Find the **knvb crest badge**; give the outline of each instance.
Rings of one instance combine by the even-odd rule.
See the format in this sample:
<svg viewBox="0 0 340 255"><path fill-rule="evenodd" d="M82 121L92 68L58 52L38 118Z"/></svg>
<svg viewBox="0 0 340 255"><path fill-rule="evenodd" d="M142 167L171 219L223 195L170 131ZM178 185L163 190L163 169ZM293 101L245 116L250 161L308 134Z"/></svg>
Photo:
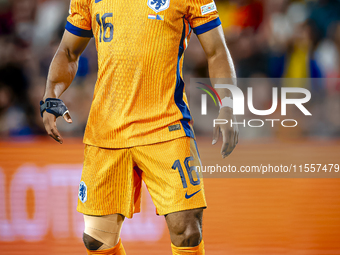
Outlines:
<svg viewBox="0 0 340 255"><path fill-rule="evenodd" d="M78 196L81 202L84 203L86 202L87 198L87 187L85 183L83 182L85 181L81 181L79 185L79 187Z"/></svg>
<svg viewBox="0 0 340 255"><path fill-rule="evenodd" d="M165 10L169 8L170 2L170 0L148 0L148 6L157 13Z"/></svg>

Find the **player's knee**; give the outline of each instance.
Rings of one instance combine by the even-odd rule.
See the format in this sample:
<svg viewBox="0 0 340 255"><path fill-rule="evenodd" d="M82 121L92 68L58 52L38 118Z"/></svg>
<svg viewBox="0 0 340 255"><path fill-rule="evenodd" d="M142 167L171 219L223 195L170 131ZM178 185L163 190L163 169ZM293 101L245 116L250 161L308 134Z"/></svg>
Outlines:
<svg viewBox="0 0 340 255"><path fill-rule="evenodd" d="M99 250L108 249L114 247L119 241L122 224L124 220L124 216L116 214L112 214L114 215L98 216L84 215L85 224L85 228L83 237L84 243L87 249L92 250Z"/></svg>
<svg viewBox="0 0 340 255"><path fill-rule="evenodd" d="M191 229L187 229L184 233L181 241L181 247L193 247L197 246L201 242L202 236L201 229L197 228L189 228Z"/></svg>
<svg viewBox="0 0 340 255"><path fill-rule="evenodd" d="M180 247L193 247L199 245L200 241L201 241L202 237L201 225L200 225L198 220L192 220L190 221L181 221L175 222L177 223L173 225L170 230L173 237L174 237L172 241L175 246Z"/></svg>
<svg viewBox="0 0 340 255"><path fill-rule="evenodd" d="M171 240L174 245L178 247L194 247L200 244L202 237L202 221L203 209L196 209L194 210L184 211L167 215L166 218L170 233Z"/></svg>
<svg viewBox="0 0 340 255"><path fill-rule="evenodd" d="M98 250L103 244L103 243L95 239L89 235L85 233L83 233L83 240L85 247L89 250Z"/></svg>
<svg viewBox="0 0 340 255"><path fill-rule="evenodd" d="M197 227L192 227L190 226L186 228L184 232L180 233L178 233L177 239L173 242L175 246L180 247L193 247L197 246L201 242L202 236L201 229Z"/></svg>

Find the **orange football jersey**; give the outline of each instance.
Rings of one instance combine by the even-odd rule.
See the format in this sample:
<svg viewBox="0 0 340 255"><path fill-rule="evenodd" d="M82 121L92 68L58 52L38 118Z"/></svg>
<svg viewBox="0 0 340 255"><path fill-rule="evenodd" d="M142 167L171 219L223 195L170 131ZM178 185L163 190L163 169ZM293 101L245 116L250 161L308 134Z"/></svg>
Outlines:
<svg viewBox="0 0 340 255"><path fill-rule="evenodd" d="M188 44L192 30L197 34L205 33L221 24L217 13L215 3L211 0L72 0L66 30L78 36L89 37L94 36L98 53L98 75L92 104L85 132L84 143L100 147L113 148L122 148L161 142L184 136L194 137L190 123L191 117L184 89L184 83L182 77L183 54Z"/></svg>

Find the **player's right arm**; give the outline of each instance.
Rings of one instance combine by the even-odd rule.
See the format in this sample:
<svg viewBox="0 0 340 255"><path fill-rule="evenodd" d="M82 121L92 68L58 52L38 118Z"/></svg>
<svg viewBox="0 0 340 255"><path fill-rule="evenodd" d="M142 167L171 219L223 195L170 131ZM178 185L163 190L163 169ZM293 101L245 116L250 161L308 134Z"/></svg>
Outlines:
<svg viewBox="0 0 340 255"><path fill-rule="evenodd" d="M51 63L48 75L45 93L42 100L44 101L48 98L59 98L64 91L69 87L73 80L76 74L78 67L78 61L81 54L84 50L89 42L90 38L86 37L80 37L73 34L65 30L62 40L58 49ZM52 114L45 111L43 113L43 122L46 130L49 135L58 142L62 144L63 140L56 126L56 117ZM73 123L68 112L62 117L69 123Z"/></svg>
<svg viewBox="0 0 340 255"><path fill-rule="evenodd" d="M78 61L80 56L86 47L91 37L93 37L91 23L90 0L71 0L70 7L70 14L67 19L66 29L59 47L54 57L50 66L43 102L45 102L47 98L53 98L58 99L61 95L70 85L76 74L78 67ZM48 134L59 143L63 143L63 139L57 129L56 124L56 117L47 111L43 111L43 120L45 128ZM68 123L73 123L70 116L67 111L63 116Z"/></svg>

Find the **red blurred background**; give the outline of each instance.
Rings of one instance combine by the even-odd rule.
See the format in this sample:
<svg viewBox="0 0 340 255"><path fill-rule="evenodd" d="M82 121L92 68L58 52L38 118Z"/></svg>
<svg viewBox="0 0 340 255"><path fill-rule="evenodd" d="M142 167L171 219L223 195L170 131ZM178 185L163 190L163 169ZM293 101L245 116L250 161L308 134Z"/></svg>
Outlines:
<svg viewBox="0 0 340 255"><path fill-rule="evenodd" d="M208 206L204 213L203 232L207 254L215 255L222 254L340 254L340 178L228 178L224 178L205 178L205 183ZM50 140L36 138L32 141L22 142L0 142L0 254L8 255L27 254L48 254L52 255L63 254L86 254L81 239L83 228L82 215L76 211L77 191L79 183L83 157L83 145L79 139L68 138L64 144L60 145ZM292 144L269 139L266 143L245 142L239 145L235 152L226 160L219 159L219 148L211 145L210 139L198 138L198 143L203 165L227 164L236 165L276 164L331 163L339 163L340 142L299 141ZM132 220L126 220L123 225L122 238L127 254L171 254L169 234L163 216L156 216L154 206L145 188L142 200L142 212L134 216Z"/></svg>

